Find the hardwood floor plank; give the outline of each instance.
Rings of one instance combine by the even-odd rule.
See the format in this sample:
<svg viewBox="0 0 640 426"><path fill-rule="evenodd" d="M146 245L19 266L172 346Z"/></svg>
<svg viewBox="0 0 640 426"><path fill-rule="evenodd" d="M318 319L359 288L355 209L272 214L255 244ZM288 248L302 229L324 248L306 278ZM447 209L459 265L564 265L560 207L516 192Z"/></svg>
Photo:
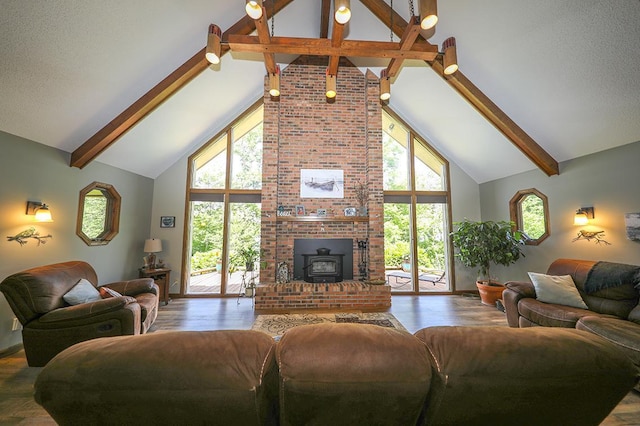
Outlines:
<svg viewBox="0 0 640 426"><path fill-rule="evenodd" d="M446 295L430 295L426 296L393 296L390 312L412 333L424 327L446 325L476 326L487 325L507 327L505 314L493 307L482 305L478 298ZM253 309L252 300L244 297L234 298L193 298L175 299L167 305L160 307L157 319L150 332L179 330L250 329L257 315ZM48 415L33 399L33 384L41 368L27 366L24 350L0 358L0 424L16 425L21 424L55 425L54 421ZM640 425L640 394L632 390L617 406L601 425L609 426Z"/></svg>

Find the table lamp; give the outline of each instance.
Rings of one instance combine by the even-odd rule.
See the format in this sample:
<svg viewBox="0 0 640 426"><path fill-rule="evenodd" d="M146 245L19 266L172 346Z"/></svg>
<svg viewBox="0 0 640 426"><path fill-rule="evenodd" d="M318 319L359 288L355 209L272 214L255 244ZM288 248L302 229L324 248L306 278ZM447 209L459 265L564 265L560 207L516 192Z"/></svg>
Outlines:
<svg viewBox="0 0 640 426"><path fill-rule="evenodd" d="M162 251L162 244L160 239L153 238L145 240L144 248L144 252L148 253L148 269L156 269L156 257L155 253Z"/></svg>

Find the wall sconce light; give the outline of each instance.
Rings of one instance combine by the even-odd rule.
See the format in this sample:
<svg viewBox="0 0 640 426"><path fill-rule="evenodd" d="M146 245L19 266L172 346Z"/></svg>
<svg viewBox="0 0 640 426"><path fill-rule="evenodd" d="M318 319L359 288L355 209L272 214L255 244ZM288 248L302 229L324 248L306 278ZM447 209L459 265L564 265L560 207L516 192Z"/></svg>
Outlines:
<svg viewBox="0 0 640 426"><path fill-rule="evenodd" d="M574 218L574 225L579 226L583 226L588 225L590 219L594 218L594 207L583 207L576 210Z"/></svg>
<svg viewBox="0 0 640 426"><path fill-rule="evenodd" d="M450 75L454 73L458 70L456 41L454 37L448 37L443 43L442 47L444 55L443 62L445 75Z"/></svg>
<svg viewBox="0 0 640 426"><path fill-rule="evenodd" d="M147 261L145 262L148 269L156 269L156 257L155 253L162 252L162 243L160 239L153 238L151 239L146 239L144 246L144 252L148 253Z"/></svg>
<svg viewBox="0 0 640 426"><path fill-rule="evenodd" d="M46 204L39 202L28 201L27 204L26 215L35 215L35 221L40 222L53 222L51 214L49 208Z"/></svg>
<svg viewBox="0 0 640 426"><path fill-rule="evenodd" d="M218 26L214 24L210 24L208 32L207 43L205 56L208 61L212 64L216 64L220 63L221 57L221 46L222 30Z"/></svg>
<svg viewBox="0 0 640 426"><path fill-rule="evenodd" d="M247 0L246 3L245 9L248 16L255 20L262 18L263 13L262 0Z"/></svg>
<svg viewBox="0 0 640 426"><path fill-rule="evenodd" d="M337 23L342 24L346 24L350 20L351 16L350 4L350 0L334 0L334 8L335 12L334 16Z"/></svg>

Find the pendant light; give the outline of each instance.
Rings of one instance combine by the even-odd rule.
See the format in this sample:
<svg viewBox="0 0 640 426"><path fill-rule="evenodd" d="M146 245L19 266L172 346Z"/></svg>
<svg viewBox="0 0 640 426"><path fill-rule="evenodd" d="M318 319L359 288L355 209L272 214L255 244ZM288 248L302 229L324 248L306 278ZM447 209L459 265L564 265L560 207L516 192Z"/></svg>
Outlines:
<svg viewBox="0 0 640 426"><path fill-rule="evenodd" d="M420 24L422 29L427 30L433 28L436 24L438 20L437 11L437 0L420 0L419 4L420 16Z"/></svg>

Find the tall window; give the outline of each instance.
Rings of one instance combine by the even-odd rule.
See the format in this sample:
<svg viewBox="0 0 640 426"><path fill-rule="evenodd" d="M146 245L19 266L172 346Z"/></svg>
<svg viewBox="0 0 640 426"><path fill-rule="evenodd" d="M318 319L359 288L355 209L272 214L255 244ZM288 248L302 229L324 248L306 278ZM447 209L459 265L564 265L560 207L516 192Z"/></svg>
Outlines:
<svg viewBox="0 0 640 426"><path fill-rule="evenodd" d="M450 228L449 205L448 163L439 155L419 136L390 111L386 109L383 113L383 148L384 206L385 269L388 281L395 293L445 292L451 291L448 269L449 259L447 236Z"/></svg>
<svg viewBox="0 0 640 426"><path fill-rule="evenodd" d="M188 192L189 238L183 268L186 274L184 293L191 294L234 295L240 293L243 280L259 282L259 268L248 267L244 254L250 252L259 253L260 247L261 190L262 184L262 136L263 109L261 101L189 158L189 188Z"/></svg>

